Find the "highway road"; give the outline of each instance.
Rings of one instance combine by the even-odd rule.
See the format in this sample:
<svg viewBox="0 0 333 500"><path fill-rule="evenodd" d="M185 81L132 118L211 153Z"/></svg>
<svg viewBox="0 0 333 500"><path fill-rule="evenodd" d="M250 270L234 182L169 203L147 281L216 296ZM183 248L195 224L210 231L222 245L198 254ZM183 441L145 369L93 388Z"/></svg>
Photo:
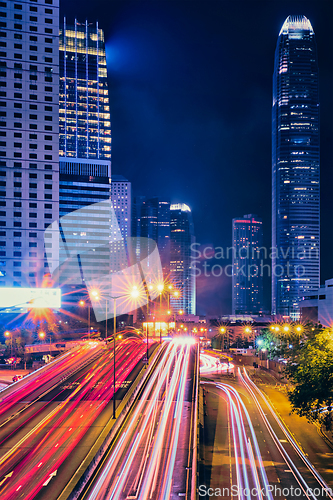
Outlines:
<svg viewBox="0 0 333 500"><path fill-rule="evenodd" d="M99 342L92 342L89 350L96 349L97 354L91 363L87 364L89 347L78 349L63 356L43 370L35 373L15 384L0 394L7 407L2 416L3 420L0 426L0 500L9 500L37 498L56 498L71 475L74 467L79 465L88 449L87 443L83 448L82 443L88 437L91 443L109 418L113 394L113 350ZM117 399L122 391L121 385L129 386L131 373L146 351L146 346L140 339L132 338L117 343L116 352L116 381ZM79 447L82 453L77 453ZM70 462L71 467L65 467Z"/></svg>
<svg viewBox="0 0 333 500"><path fill-rule="evenodd" d="M175 499L187 495L188 462L191 427L192 393L194 370L195 348L191 337L174 339L168 346L161 360L151 375L140 397L134 406L121 432L118 436L109 454L105 459L93 481L81 498L92 500L153 499L164 500Z"/></svg>
<svg viewBox="0 0 333 500"><path fill-rule="evenodd" d="M331 487L312 464L295 439L280 419L262 391L253 383L244 369L237 368L235 378L217 374L215 360L211 359L211 368L210 375L206 357L203 365L204 373L215 381L203 381L204 393L205 423L204 432L205 444L202 448L203 454L199 480L199 498L209 498L213 492L215 496L240 499L255 498L289 498L297 496L308 499L332 499ZM327 467L331 468L330 461L327 459Z"/></svg>

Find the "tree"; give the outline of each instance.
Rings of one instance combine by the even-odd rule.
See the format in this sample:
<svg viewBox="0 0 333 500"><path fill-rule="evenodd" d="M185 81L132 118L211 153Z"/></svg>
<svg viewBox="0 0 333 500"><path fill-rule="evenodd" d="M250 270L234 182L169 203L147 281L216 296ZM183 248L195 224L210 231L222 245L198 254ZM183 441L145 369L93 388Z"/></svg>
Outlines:
<svg viewBox="0 0 333 500"><path fill-rule="evenodd" d="M292 406L292 411L301 416L305 416L310 421L317 421L323 423L329 420L327 413L322 411L327 408L329 413L333 404L333 347L332 332L327 329L322 331L317 330L317 334L307 339L288 363L286 367L286 373L289 380L293 383L294 387L287 393Z"/></svg>
<svg viewBox="0 0 333 500"><path fill-rule="evenodd" d="M281 346L282 346L280 338L276 333L268 329L263 329L260 335L256 339L257 348L262 351L266 351L268 359L272 359L276 357L281 355Z"/></svg>

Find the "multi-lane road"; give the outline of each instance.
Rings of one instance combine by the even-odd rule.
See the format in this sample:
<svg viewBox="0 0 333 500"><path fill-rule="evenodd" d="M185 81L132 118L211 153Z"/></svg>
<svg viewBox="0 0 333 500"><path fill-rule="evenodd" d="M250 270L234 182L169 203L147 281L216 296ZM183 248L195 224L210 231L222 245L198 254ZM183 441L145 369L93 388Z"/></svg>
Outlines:
<svg viewBox="0 0 333 500"><path fill-rule="evenodd" d="M312 500L325 498L333 500L332 487L315 468L292 434L279 417L265 395L253 382L244 368L234 369L235 376L222 376L217 374L216 360L212 358L209 365L209 357L205 356L203 366L204 375L211 377L214 381L203 383L204 393L205 428L204 432L205 444L202 448L203 452L199 483L199 498L216 497L246 499L251 498L284 499L294 497L300 497ZM330 452L328 448L327 467L330 468Z"/></svg>
<svg viewBox="0 0 333 500"><path fill-rule="evenodd" d="M0 500L9 500L39 498L57 498L62 489L82 460L89 447L111 416L113 389L113 350L101 342L90 342L63 355L51 364L23 379L0 393ZM121 397L121 385L128 385L142 364L138 363L146 351L146 346L140 339L133 338L121 341L116 348L116 382L117 398Z"/></svg>
<svg viewBox="0 0 333 500"><path fill-rule="evenodd" d="M183 497L190 498L191 484L189 480L189 469L192 469L192 462L188 460L191 453L191 435L193 431L195 409L193 405L193 391L195 374L194 370L196 351L192 337L174 339L168 346L160 362L149 379L140 397L130 413L123 429L97 473L91 485L84 493L83 498L91 500L112 500L132 499L145 500L152 499L165 500Z"/></svg>

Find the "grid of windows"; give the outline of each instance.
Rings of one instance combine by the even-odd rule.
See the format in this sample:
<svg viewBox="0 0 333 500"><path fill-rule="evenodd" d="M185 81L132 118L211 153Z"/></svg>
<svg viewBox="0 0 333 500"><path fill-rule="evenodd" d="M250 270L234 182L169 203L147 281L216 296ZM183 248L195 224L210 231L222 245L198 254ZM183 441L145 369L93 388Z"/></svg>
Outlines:
<svg viewBox="0 0 333 500"><path fill-rule="evenodd" d="M318 67L315 37L310 21L304 16L288 16L280 32L276 49L273 83L272 134L272 245L279 251L274 253L272 279L272 313L289 316L293 319L298 319L300 298L319 288L319 236L320 231L319 208L319 103Z"/></svg>
<svg viewBox="0 0 333 500"><path fill-rule="evenodd" d="M98 28L98 23L94 26L88 23L82 24L75 21L74 26L68 26L65 19L60 31L60 86L59 90L60 110L60 155L67 157L105 159L111 159L111 130L104 37L103 31Z"/></svg>
<svg viewBox="0 0 333 500"><path fill-rule="evenodd" d="M44 245L44 225L45 215L58 218L58 146L59 138L56 124L58 123L58 107L57 103L59 64L58 52L59 0L47 1L50 12L42 13L43 7L21 0L0 2L0 18L6 19L6 26L1 26L0 37L0 206L0 228L5 227L7 234L5 251L6 275L2 280L2 286L34 286L41 285L45 270ZM22 267L22 276L20 281L15 280L14 267ZM53 178L44 178L44 173L47 169L53 171ZM47 210L44 206L44 200L51 200L52 208ZM33 255L29 252L30 242L37 248ZM33 277L28 271L29 267L37 267ZM52 54L45 54L46 47L53 47ZM29 234L29 228L37 232Z"/></svg>

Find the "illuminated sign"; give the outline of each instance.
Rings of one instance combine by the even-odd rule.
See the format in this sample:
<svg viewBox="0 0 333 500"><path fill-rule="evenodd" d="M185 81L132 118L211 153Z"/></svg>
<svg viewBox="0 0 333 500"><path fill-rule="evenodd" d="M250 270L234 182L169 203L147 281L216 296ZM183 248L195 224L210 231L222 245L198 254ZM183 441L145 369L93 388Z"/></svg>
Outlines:
<svg viewBox="0 0 333 500"><path fill-rule="evenodd" d="M19 307L26 308L61 308L61 288L16 288L0 288L0 310L7 308Z"/></svg>

